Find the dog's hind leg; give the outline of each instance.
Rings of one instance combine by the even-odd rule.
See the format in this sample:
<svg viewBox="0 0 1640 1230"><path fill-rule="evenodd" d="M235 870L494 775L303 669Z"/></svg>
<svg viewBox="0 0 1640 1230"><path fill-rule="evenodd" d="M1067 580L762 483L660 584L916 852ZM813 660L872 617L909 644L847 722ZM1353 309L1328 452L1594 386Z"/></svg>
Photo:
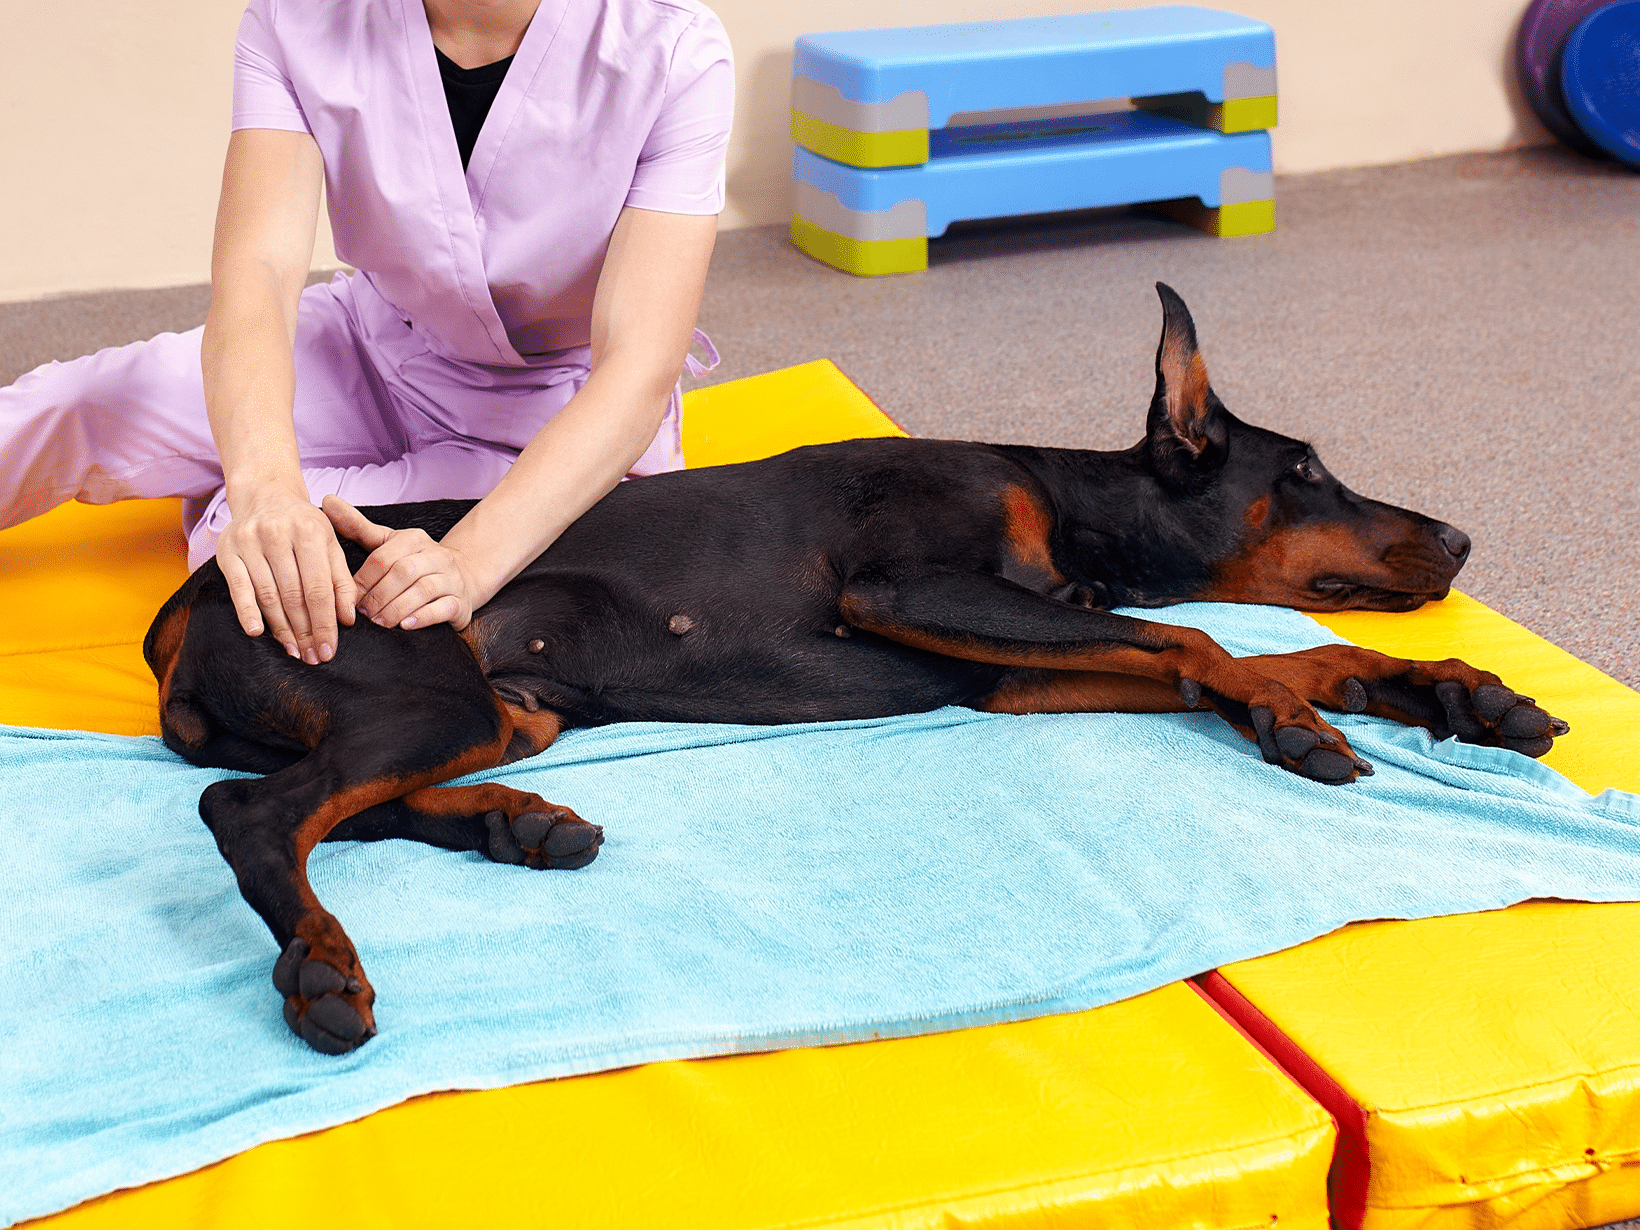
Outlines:
<svg viewBox="0 0 1640 1230"><path fill-rule="evenodd" d="M317 1050L338 1054L360 1045L374 1034L373 993L354 947L339 921L320 903L309 882L305 865L313 847L346 819L362 811L501 761L511 736L511 723L489 693L395 697L406 704L406 712L436 713L436 720L339 723L304 758L264 778L227 780L210 785L200 797L200 813L236 877L241 893L267 924L282 952L272 972L290 1027Z"/></svg>
<svg viewBox="0 0 1640 1230"><path fill-rule="evenodd" d="M336 826L324 841L408 839L446 849L479 851L495 862L541 869L577 869L592 862L602 845L603 827L588 823L568 808L550 803L540 796L495 783L452 787L430 787L378 805Z"/></svg>
<svg viewBox="0 0 1640 1230"><path fill-rule="evenodd" d="M447 849L481 851L493 861L536 868L575 869L594 861L602 842L603 828L586 822L569 809L549 802L539 795L493 782L472 785L427 787L377 805L344 820L326 836L325 841L407 839ZM562 730L562 720L549 710L528 710L510 703L502 707L513 729L501 764L537 754L551 744Z"/></svg>

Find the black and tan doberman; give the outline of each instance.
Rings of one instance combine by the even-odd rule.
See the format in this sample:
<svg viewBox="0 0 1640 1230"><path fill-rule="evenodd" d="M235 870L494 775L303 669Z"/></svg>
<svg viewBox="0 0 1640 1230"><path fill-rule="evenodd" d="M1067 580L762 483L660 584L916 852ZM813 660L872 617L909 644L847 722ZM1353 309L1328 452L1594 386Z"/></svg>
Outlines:
<svg viewBox="0 0 1640 1230"><path fill-rule="evenodd" d="M1145 438L1127 451L1105 452L894 438L805 447L759 462L667 474L620 485L475 615L468 629L386 630L362 619L344 630L333 661L312 667L290 658L272 638L244 636L215 562L198 569L157 616L144 649L157 677L165 743L191 762L266 774L213 784L199 806L248 903L264 918L282 952L272 971L290 1027L319 1051L345 1052L373 1036L373 993L351 941L308 884L307 855L320 840L406 838L536 868L579 868L597 856L603 830L545 799L498 784L442 786L448 779L538 753L567 728L630 720L766 723L865 718L959 705L1008 712L1215 710L1272 764L1322 783L1344 784L1372 771L1317 708L1379 716L1538 756L1568 727L1488 674L1456 660L1417 663L1342 644L1282 655L1235 659L1202 632L1110 613L1110 606L1154 607L1193 600L1406 611L1446 594L1470 547L1455 527L1359 496L1334 479L1308 444L1242 423L1213 394L1185 304L1163 285L1164 323ZM470 505L448 501L365 510L375 522L443 535ZM365 552L344 542L355 569Z"/></svg>

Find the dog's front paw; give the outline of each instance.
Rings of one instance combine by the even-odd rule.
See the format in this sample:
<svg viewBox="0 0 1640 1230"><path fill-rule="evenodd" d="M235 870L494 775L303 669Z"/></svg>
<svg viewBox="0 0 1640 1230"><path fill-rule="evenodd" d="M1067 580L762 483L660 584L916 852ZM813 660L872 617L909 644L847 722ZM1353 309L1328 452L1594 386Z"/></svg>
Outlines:
<svg viewBox="0 0 1640 1230"><path fill-rule="evenodd" d="M1537 706L1533 699L1517 693L1497 681L1496 677L1454 659L1441 662L1417 662L1404 675L1378 680L1350 677L1344 681L1344 707L1353 713L1382 708L1409 710L1417 693L1431 696L1437 709L1426 723L1437 738L1455 737L1464 742L1486 746L1498 746L1536 758L1551 750L1555 738L1569 733L1570 724Z"/></svg>
<svg viewBox="0 0 1640 1230"><path fill-rule="evenodd" d="M1475 744L1503 747L1535 758L1551 750L1554 739L1569 732L1569 724L1538 707L1532 699L1510 690L1497 676L1454 658L1438 661L1413 661L1346 644L1331 644L1293 653L1246 660L1318 705L1350 713L1365 713L1428 729L1438 739L1453 737Z"/></svg>
<svg viewBox="0 0 1640 1230"><path fill-rule="evenodd" d="M273 968L272 979L276 989L285 997L284 1017L289 1028L317 1051L334 1056L357 1048L376 1034L372 1009L375 995L350 949L345 953L316 954L310 941L298 934L288 943Z"/></svg>
<svg viewBox="0 0 1640 1230"><path fill-rule="evenodd" d="M575 869L586 866L596 858L603 839L603 828L583 820L568 808L547 804L544 810L527 811L510 820L504 811L497 810L486 813L484 820L488 833L487 853L493 861L542 869Z"/></svg>
<svg viewBox="0 0 1640 1230"><path fill-rule="evenodd" d="M1324 784L1344 784L1373 773L1373 765L1354 753L1343 736L1306 703L1283 688L1257 698L1247 707L1252 731L1266 762Z"/></svg>
<svg viewBox="0 0 1640 1230"><path fill-rule="evenodd" d="M1205 684L1190 678L1181 679L1180 692L1186 708L1194 709L1206 704L1258 746L1266 762L1313 781L1330 785L1345 784L1373 773L1373 765L1355 754L1342 734L1322 717L1315 707L1278 678L1248 669L1242 662Z"/></svg>
<svg viewBox="0 0 1640 1230"><path fill-rule="evenodd" d="M1444 680L1435 684L1434 691L1446 714L1449 728L1463 742L1501 746L1534 758L1542 756L1552 748L1554 738L1569 733L1570 725L1537 706L1533 699L1514 692L1500 683L1484 683L1472 689L1457 680Z"/></svg>

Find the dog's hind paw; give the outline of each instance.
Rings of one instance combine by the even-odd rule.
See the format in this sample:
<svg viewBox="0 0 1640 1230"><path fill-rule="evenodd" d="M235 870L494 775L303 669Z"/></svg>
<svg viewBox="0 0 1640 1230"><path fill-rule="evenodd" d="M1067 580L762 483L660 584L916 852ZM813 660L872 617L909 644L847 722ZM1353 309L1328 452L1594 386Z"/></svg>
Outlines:
<svg viewBox="0 0 1640 1230"><path fill-rule="evenodd" d="M358 975L348 975L327 960L312 958L310 942L299 935L291 939L276 962L272 972L274 987L285 997L284 1018L291 1031L319 1052L335 1056L357 1048L377 1033L370 1010L375 994Z"/></svg>
<svg viewBox="0 0 1640 1230"><path fill-rule="evenodd" d="M528 811L509 821L504 811L487 812L484 819L488 834L488 854L493 861L542 869L575 869L586 866L596 858L603 839L603 827L584 821L569 809L550 805L547 811Z"/></svg>

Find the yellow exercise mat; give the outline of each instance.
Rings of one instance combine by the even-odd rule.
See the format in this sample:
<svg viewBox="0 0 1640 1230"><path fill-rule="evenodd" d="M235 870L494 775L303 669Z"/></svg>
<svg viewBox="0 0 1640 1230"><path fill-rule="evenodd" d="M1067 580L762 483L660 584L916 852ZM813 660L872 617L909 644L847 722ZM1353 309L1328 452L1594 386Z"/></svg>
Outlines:
<svg viewBox="0 0 1640 1230"><path fill-rule="evenodd" d="M1526 1230L1599 1225L1640 1214L1640 904L1541 903L1491 913L1355 925L1291 950L1225 968L1219 974L1325 1075L1305 1082L1335 1109L1346 1136L1333 1177L1334 1211L1344 1226L1380 1230ZM1471 599L1455 594L1412 615L1348 614L1322 620L1347 638L1397 655L1436 659L1454 653L1501 676L1573 725L1545 760L1591 793L1610 787L1640 792L1640 695ZM1325 1097L1329 1077L1345 1103Z"/></svg>
<svg viewBox="0 0 1640 1230"><path fill-rule="evenodd" d="M694 391L685 396L682 437L687 466L694 468L756 460L804 445L858 438L907 435L829 360L821 360Z"/></svg>
<svg viewBox="0 0 1640 1230"><path fill-rule="evenodd" d="M280 1230L318 1207L326 1220L351 1227L659 1228L874 1227L888 1228L1117 1226L1326 1227L1325 1178L1335 1136L1330 1118L1182 983L1088 1013L942 1035L712 1060L668 1063L490 1092L433 1095L312 1136L264 1145L195 1174L93 1201L31 1225L43 1229Z"/></svg>
<svg viewBox="0 0 1640 1230"><path fill-rule="evenodd" d="M704 1061L665 1063L561 1081L419 1098L339 1128L259 1147L194 1174L93 1200L34 1227L280 1228L313 1214L354 1227L878 1227L1180 1226L1325 1228L1326 1180L1335 1134L1330 1117L1185 983L1094 1011L934 1036ZM138 648L151 616L185 574L175 502L61 510L0 535L0 583L8 609L29 611L27 628L8 622L0 633L0 721L153 733L154 687ZM901 433L831 363L821 362L694 392L685 401L685 449L691 465L719 464L838 438Z"/></svg>
<svg viewBox="0 0 1640 1230"><path fill-rule="evenodd" d="M70 504L0 534L0 579L8 616L0 628L0 723L137 735L159 733L155 681L141 655L141 641L154 614L187 575L180 500L131 501L104 507Z"/></svg>

